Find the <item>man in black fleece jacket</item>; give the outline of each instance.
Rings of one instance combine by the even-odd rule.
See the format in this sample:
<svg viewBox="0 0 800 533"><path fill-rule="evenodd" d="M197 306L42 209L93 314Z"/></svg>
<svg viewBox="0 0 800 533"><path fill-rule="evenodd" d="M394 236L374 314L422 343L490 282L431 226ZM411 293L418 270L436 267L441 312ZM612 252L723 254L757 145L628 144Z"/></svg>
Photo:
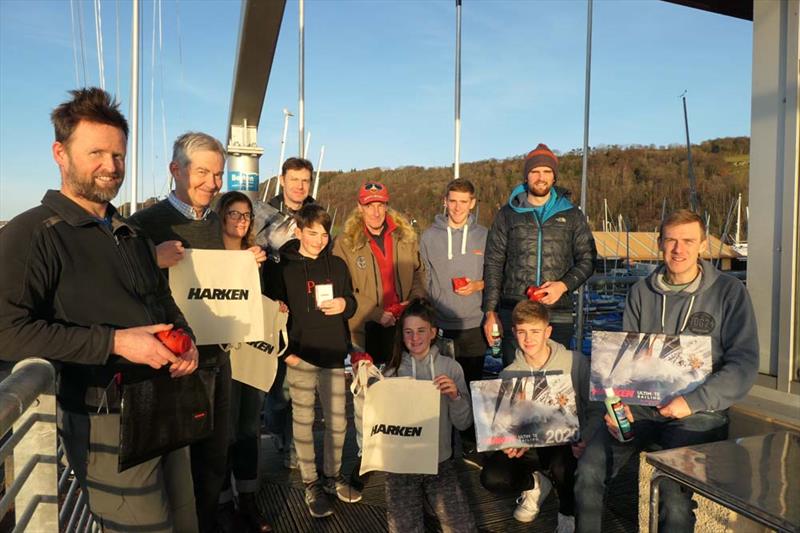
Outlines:
<svg viewBox="0 0 800 533"><path fill-rule="evenodd" d="M40 205L14 218L0 232L0 360L13 361L37 355L58 364L58 426L70 464L88 497L90 509L105 531L197 531L188 456L186 447L117 473L120 428L119 399L115 384L143 380L167 365L174 379L192 372L197 368L197 350L194 345L186 353L175 357L153 334L173 327L188 328L185 320L172 298L165 279L157 267L152 243L121 218L110 202L123 182L128 126L115 101L102 89L90 88L72 91L73 98L57 107L51 116L56 131L53 155L61 173L61 190L47 192Z"/></svg>
<svg viewBox="0 0 800 533"><path fill-rule="evenodd" d="M166 199L132 216L130 222L141 228L157 245L158 264L163 268L168 268L178 263L184 256L184 248L213 249L224 249L220 218L211 208L212 200L221 187L224 164L224 149L218 140L204 133L189 132L180 136L174 143L172 160L169 167L176 187ZM215 385L214 414L214 430L210 437L191 446L192 473L199 521L201 531L214 531L217 527L217 504L227 470L227 460L230 400L231 370L229 355L217 345L199 346L201 367L214 367L218 369ZM263 262L267 255L256 245L251 250L259 262Z"/></svg>
<svg viewBox="0 0 800 533"><path fill-rule="evenodd" d="M347 265L341 258L332 255L329 244L330 216L320 205L312 204L301 208L297 215L297 240L288 241L281 249L280 273L272 282L276 285L271 292L289 306L289 343L285 360L293 408L293 434L302 479L306 486L305 497L310 514L317 519L329 515L334 511L325 493L334 494L344 502L353 503L361 500L361 494L350 486L340 473L342 451L346 428L344 363L349 343L348 319L355 313L357 306ZM319 392L325 423L324 456L323 467L324 479L320 482L316 469L313 434L315 390Z"/></svg>

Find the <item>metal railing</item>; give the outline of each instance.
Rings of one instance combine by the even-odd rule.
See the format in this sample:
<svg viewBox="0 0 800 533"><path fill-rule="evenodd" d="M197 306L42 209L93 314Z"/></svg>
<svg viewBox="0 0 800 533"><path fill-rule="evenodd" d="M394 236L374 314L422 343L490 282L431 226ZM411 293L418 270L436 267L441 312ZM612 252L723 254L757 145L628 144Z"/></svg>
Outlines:
<svg viewBox="0 0 800 533"><path fill-rule="evenodd" d="M80 490L77 479L67 461L57 435L55 387L55 368L45 359L29 358L16 364L11 374L0 383L0 461L4 464L5 493L0 501L0 518L5 520L13 507L15 515L13 531L46 532L70 532L101 531L87 507L85 492Z"/></svg>

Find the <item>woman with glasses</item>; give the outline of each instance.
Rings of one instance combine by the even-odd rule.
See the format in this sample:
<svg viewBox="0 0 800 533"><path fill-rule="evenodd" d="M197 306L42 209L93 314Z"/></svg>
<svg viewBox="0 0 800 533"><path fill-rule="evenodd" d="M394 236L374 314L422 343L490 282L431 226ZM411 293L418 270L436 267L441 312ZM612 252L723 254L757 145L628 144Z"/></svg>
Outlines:
<svg viewBox="0 0 800 533"><path fill-rule="evenodd" d="M257 507L255 495L259 488L258 477L258 455L261 407L264 399L264 392L238 381L232 380L230 401L231 441L228 456L229 471L220 498L220 523L230 531L241 531L243 526L254 532L268 532L273 530L266 518ZM217 206L217 211L222 221L222 235L225 248L229 250L247 250L253 246L253 233L252 229L253 213L252 203L248 196L238 191L230 191L221 196ZM238 517L234 504L231 483L231 471L235 480L238 497Z"/></svg>

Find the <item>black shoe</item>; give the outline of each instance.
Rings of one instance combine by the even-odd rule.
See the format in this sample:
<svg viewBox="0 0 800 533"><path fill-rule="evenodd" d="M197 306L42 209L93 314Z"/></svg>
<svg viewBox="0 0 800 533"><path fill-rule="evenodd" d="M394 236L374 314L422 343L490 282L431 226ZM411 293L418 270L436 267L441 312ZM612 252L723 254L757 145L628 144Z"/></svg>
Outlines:
<svg viewBox="0 0 800 533"><path fill-rule="evenodd" d="M324 492L322 482L318 480L305 486L305 502L312 517L317 518L321 518L329 516L333 513L333 508L328 497Z"/></svg>
<svg viewBox="0 0 800 533"><path fill-rule="evenodd" d="M483 454L478 452L474 447L465 447L462 453L462 461L467 464L473 467L481 469L483 468L484 460Z"/></svg>
<svg viewBox="0 0 800 533"><path fill-rule="evenodd" d="M368 481L368 480L372 472L368 472L361 476L359 473L361 465L361 457L358 457L357 461L352 470L349 480L349 485L355 490L360 493L362 493L365 485Z"/></svg>
<svg viewBox="0 0 800 533"><path fill-rule="evenodd" d="M250 531L254 533L271 533L273 530L267 519L257 506L254 493L239 493L239 515L248 526Z"/></svg>
<svg viewBox="0 0 800 533"><path fill-rule="evenodd" d="M201 531L212 531L216 533L231 533L243 531L244 526L235 508L233 500L218 506L216 520L215 524L209 525L205 527L201 527Z"/></svg>

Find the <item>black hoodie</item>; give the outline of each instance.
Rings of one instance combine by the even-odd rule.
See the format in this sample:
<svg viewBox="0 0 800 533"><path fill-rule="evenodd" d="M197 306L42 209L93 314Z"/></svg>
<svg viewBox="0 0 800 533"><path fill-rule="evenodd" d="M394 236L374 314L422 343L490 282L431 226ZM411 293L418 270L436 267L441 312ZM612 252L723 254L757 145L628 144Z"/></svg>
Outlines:
<svg viewBox="0 0 800 533"><path fill-rule="evenodd" d="M347 321L355 313L357 305L348 268L342 259L331 254L331 245L327 246L315 260L299 254L300 241L295 239L288 242L280 249L281 258L277 279L270 280L273 290L268 291L273 298L284 301L289 308L289 345L285 355L293 354L316 366L326 368L342 368L349 345L349 331ZM314 285L332 282L335 297L344 297L346 304L344 312L338 315L328 316L316 308Z"/></svg>

